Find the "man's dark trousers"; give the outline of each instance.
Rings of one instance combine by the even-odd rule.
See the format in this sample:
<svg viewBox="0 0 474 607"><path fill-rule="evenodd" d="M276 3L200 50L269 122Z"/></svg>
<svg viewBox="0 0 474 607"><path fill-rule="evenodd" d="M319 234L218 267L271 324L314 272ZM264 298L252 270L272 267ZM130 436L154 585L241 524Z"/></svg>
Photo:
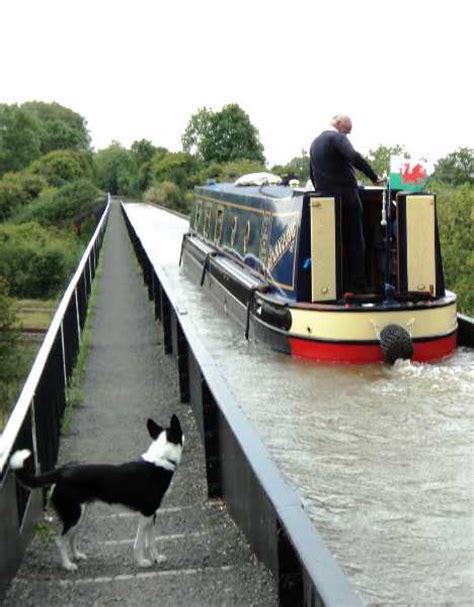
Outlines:
<svg viewBox="0 0 474 607"><path fill-rule="evenodd" d="M345 188L339 191L342 203L342 243L345 248L344 253L344 290L355 290L363 288L367 286L367 281L365 267L365 241L363 231L363 211L362 204L357 189Z"/></svg>

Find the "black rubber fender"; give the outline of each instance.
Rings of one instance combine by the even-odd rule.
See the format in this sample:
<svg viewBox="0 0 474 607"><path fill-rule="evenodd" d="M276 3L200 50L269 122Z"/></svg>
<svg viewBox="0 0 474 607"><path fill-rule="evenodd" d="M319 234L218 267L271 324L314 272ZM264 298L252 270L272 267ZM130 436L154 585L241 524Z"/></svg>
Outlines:
<svg viewBox="0 0 474 607"><path fill-rule="evenodd" d="M384 355L385 361L389 364L393 364L398 359L410 359L413 355L413 343L410 334L406 329L399 325L393 324L389 324L383 328L380 334L380 345Z"/></svg>

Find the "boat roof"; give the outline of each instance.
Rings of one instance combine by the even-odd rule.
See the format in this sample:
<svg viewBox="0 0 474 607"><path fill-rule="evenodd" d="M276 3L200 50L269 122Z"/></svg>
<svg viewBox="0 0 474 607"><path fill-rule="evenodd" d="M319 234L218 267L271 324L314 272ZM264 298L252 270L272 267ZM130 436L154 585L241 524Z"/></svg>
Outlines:
<svg viewBox="0 0 474 607"><path fill-rule="evenodd" d="M213 198L225 200L230 200L253 199L261 201L267 199L291 199L304 194L304 191L281 185L238 185L234 183L215 183L202 186L196 186L195 190L197 194Z"/></svg>

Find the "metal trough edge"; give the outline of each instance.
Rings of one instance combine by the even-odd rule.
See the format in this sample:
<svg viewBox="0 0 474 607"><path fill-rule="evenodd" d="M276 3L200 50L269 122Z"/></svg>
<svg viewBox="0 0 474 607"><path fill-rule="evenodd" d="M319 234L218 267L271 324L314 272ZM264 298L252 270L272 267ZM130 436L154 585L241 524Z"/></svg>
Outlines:
<svg viewBox="0 0 474 607"><path fill-rule="evenodd" d="M142 267L150 298L154 300L156 315L162 322L165 338L165 351L176 356L180 378L181 400L191 404L205 446L208 489L209 496L223 499L235 521L243 531L256 554L271 570L277 582L280 605L331 606L349 607L363 605L306 513L296 492L288 486L281 473L271 459L267 450L244 414L227 386L210 354L203 345L182 303L173 299L173 289L161 266L153 266L122 202L122 212L138 261Z"/></svg>

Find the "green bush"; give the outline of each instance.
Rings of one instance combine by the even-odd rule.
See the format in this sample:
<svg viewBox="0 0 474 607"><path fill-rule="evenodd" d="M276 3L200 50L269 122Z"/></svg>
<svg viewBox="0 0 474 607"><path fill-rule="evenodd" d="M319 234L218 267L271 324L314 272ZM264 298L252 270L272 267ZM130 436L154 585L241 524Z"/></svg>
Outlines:
<svg viewBox="0 0 474 607"><path fill-rule="evenodd" d="M469 184L453 187L439 182L431 184L431 188L437 195L437 210L446 286L451 290L457 293L459 300L459 310L470 316L474 315L474 186Z"/></svg>
<svg viewBox="0 0 474 607"><path fill-rule="evenodd" d="M0 221L4 221L21 208L26 205L38 196L40 192L46 188L47 184L44 178L38 175L31 174L26 172L6 173L0 181Z"/></svg>
<svg viewBox="0 0 474 607"><path fill-rule="evenodd" d="M73 150L57 150L49 153L35 161L30 165L29 169L33 174L40 175L46 179L50 185L58 187L79 179L92 177L92 169L88 160L84 154Z"/></svg>
<svg viewBox="0 0 474 607"><path fill-rule="evenodd" d="M74 270L80 251L79 242L72 234L45 228L36 223L32 222L17 225L13 224L4 224L0 226L0 276L7 280L10 287L11 295L21 298L48 298L55 297L65 285L70 274Z"/></svg>
<svg viewBox="0 0 474 607"><path fill-rule="evenodd" d="M147 202L153 202L169 208L178 209L182 197L180 188L175 183L168 181L163 181L163 182L148 189L145 194L144 197Z"/></svg>
<svg viewBox="0 0 474 607"><path fill-rule="evenodd" d="M134 182L136 179L136 170L134 158L132 153L117 142L113 142L110 146L97 152L94 156L94 164L97 183L99 187L113 195L130 195L134 194Z"/></svg>
<svg viewBox="0 0 474 607"><path fill-rule="evenodd" d="M193 155L182 152L168 153L159 150L153 157L150 170L154 185L157 185L163 182L174 182L183 191L194 186L198 182L197 173L201 167L199 162Z"/></svg>
<svg viewBox="0 0 474 607"><path fill-rule="evenodd" d="M0 431L3 427L3 422L8 410L9 404L12 399L13 393L21 374L17 341L18 333L13 329L16 315L15 304L13 299L9 297L8 286L4 278L0 278Z"/></svg>
<svg viewBox="0 0 474 607"><path fill-rule="evenodd" d="M56 190L49 190L25 207L13 218L15 222L20 223L35 221L43 225L58 225L76 219L80 216L90 214L97 205L100 196L100 192L89 180L81 179L66 185Z"/></svg>
<svg viewBox="0 0 474 607"><path fill-rule="evenodd" d="M222 182L232 182L243 175L256 172L263 172L267 170L264 165L264 164L254 160L244 160L246 159L220 164L215 164L210 166L213 174L209 175L209 177L213 177Z"/></svg>

